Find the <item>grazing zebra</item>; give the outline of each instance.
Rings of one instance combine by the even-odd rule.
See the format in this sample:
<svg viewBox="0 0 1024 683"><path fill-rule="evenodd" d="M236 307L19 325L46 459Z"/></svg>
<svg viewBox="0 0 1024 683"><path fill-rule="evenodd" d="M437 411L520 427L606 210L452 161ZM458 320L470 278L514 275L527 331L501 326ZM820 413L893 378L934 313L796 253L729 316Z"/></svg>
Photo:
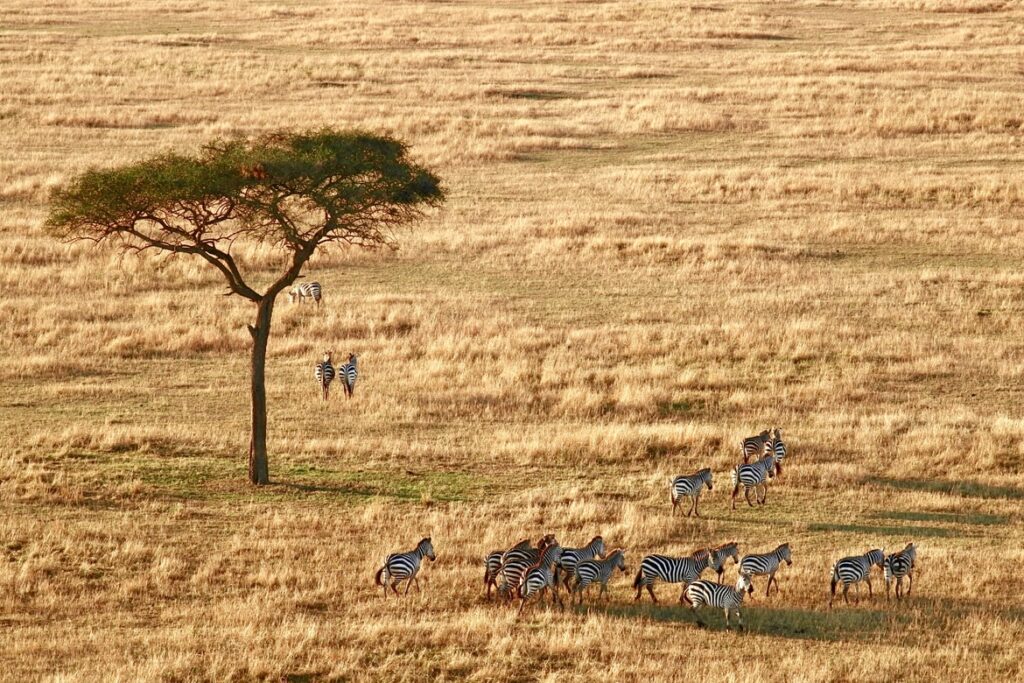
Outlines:
<svg viewBox="0 0 1024 683"><path fill-rule="evenodd" d="M744 463L748 462L749 458L763 452L765 446L771 439L771 434L770 430L764 430L758 435L745 438L741 442L741 453Z"/></svg>
<svg viewBox="0 0 1024 683"><path fill-rule="evenodd" d="M488 554L485 559L485 568L484 581L487 591L487 598L491 598L491 589L497 587L497 578L501 568L502 558L506 552L531 548L529 539L524 539L508 550L495 550Z"/></svg>
<svg viewBox="0 0 1024 683"><path fill-rule="evenodd" d="M777 474L782 473L773 455L767 455L752 463L741 464L735 467L732 472L732 480L734 487L732 495L732 509L735 510L736 505L735 500L741 486L744 487L745 501L752 507L749 496L749 491L753 488L758 504L765 504L767 494L767 481ZM758 487L763 487L764 492L762 496L758 495Z"/></svg>
<svg viewBox="0 0 1024 683"><path fill-rule="evenodd" d="M357 356L351 353L347 363L339 368L339 377L343 383L347 398L351 398L353 395L358 372L357 371Z"/></svg>
<svg viewBox="0 0 1024 683"><path fill-rule="evenodd" d="M616 568L624 573L626 569L624 550L620 548L613 551L603 559L596 559L584 560L577 565L574 572L575 582L572 592L579 595L578 601L581 605L583 601L583 592L595 581L599 581L601 585L599 596L607 593L607 583Z"/></svg>
<svg viewBox="0 0 1024 683"><path fill-rule="evenodd" d="M519 595L521 600L519 614L524 610L527 600L536 595L549 592L553 599L561 607L563 606L554 582L553 567L561 555L562 549L555 543L546 547L537 563L527 569L519 586Z"/></svg>
<svg viewBox="0 0 1024 683"><path fill-rule="evenodd" d="M834 599L837 585L841 582L843 586L843 599L849 605L848 594L849 585L857 585L857 597L859 603L859 584L862 580L867 582L870 597L872 593L870 574L872 564L882 568L884 561L884 549L873 549L863 555L847 557L841 559L833 565L832 572L829 606L831 609Z"/></svg>
<svg viewBox="0 0 1024 683"><path fill-rule="evenodd" d="M697 580L689 584L685 590L686 596L696 617L698 625L702 627L706 626L697 615L697 609L704 606L722 608L725 612L726 628L729 627L731 612L735 610L740 630L743 629L740 607L746 593L750 586L750 577L740 573L735 589L724 585L704 580Z"/></svg>
<svg viewBox="0 0 1024 683"><path fill-rule="evenodd" d="M662 581L666 583L684 583L684 589L680 599L681 603L685 594L685 586L695 580L699 579L702 573L708 568L713 549L706 549L695 552L691 557L674 557L659 555L649 555L644 557L634 581L633 586L636 591L635 601L640 600L643 588L646 588L654 602L658 602L652 587L656 581Z"/></svg>
<svg viewBox="0 0 1024 683"><path fill-rule="evenodd" d="M698 556L702 553L710 552L711 556L707 565L717 574L719 583L721 583L725 570L725 564L727 559L731 557L733 560L733 564L737 564L739 560L738 544L735 542L730 542L708 550L701 550L694 553L694 557Z"/></svg>
<svg viewBox="0 0 1024 683"><path fill-rule="evenodd" d="M297 302L302 303L307 299L312 299L319 307L322 298L321 289L321 285L317 282L311 282L298 285L292 288L288 294L291 303Z"/></svg>
<svg viewBox="0 0 1024 683"><path fill-rule="evenodd" d="M548 534L540 540L537 548L530 547L520 548L515 547L503 554L499 573L502 578L502 584L498 586L498 594L508 598L514 598L514 590L518 589L527 571L538 562L542 554L547 548L557 544L554 534Z"/></svg>
<svg viewBox="0 0 1024 683"><path fill-rule="evenodd" d="M778 474L781 474L781 465L787 454L787 449L785 444L782 440L782 430L776 427L773 432L770 448L776 462L779 467Z"/></svg>
<svg viewBox="0 0 1024 683"><path fill-rule="evenodd" d="M590 560L598 556L604 556L605 546L602 536L597 535L586 546L579 548L565 548L555 566L555 589L558 589L560 571L564 573L563 586L568 590L570 581L573 576L575 568L581 561Z"/></svg>
<svg viewBox="0 0 1024 683"><path fill-rule="evenodd" d="M771 552L763 554L753 554L744 556L740 562L739 572L752 577L756 575L765 575L769 577L765 592L769 596L773 582L778 593L779 587L775 575L784 560L788 565L792 565L790 548L788 543L784 543ZM751 596L754 592L752 580L749 590Z"/></svg>
<svg viewBox="0 0 1024 683"><path fill-rule="evenodd" d="M674 515L682 498L687 497L692 499L692 505L686 514L687 518L693 513L700 517L698 509L699 498L705 485L710 492L712 488L712 473L710 468L705 468L691 475L681 475L674 478L671 483L671 492L670 492Z"/></svg>
<svg viewBox="0 0 1024 683"><path fill-rule="evenodd" d="M909 595L912 590L913 580L913 572L916 562L916 547L912 541L903 550L893 553L884 559L883 574L886 586L886 599L889 600L891 583L895 580L896 584L895 593L898 600L903 596L902 586L903 578L907 577L909 581L909 587L905 594Z"/></svg>
<svg viewBox="0 0 1024 683"><path fill-rule="evenodd" d="M314 374L317 384L320 389L322 400L328 400L329 396L329 387L335 376L335 369L331 362L332 351L324 351L323 361L316 363L314 370Z"/></svg>
<svg viewBox="0 0 1024 683"><path fill-rule="evenodd" d="M427 557L432 561L437 559L429 536L419 542L414 550L408 552L389 555L386 560L384 566L376 573L375 580L376 584L383 587L385 599L387 595L388 581L393 592L398 596L397 585L404 580L408 580L404 594L408 594L410 588L414 582L420 591L417 576L423 557Z"/></svg>

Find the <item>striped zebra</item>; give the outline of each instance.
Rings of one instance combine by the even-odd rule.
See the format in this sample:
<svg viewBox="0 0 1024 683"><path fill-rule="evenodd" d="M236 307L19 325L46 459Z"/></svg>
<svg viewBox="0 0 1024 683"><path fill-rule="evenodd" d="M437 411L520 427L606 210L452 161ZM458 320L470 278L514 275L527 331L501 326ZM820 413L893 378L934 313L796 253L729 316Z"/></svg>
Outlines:
<svg viewBox="0 0 1024 683"><path fill-rule="evenodd" d="M667 583L684 583L684 589L679 601L682 603L685 596L685 587L693 581L697 580L708 567L713 549L702 549L687 557L675 557L660 555L649 555L643 558L640 567L633 583L633 587L636 591L635 601L640 600L643 588L646 588L654 603L658 602L652 586L655 582L660 581Z"/></svg>
<svg viewBox="0 0 1024 683"><path fill-rule="evenodd" d="M329 396L329 387L335 376L335 369L331 362L332 351L325 351L322 361L315 364L314 375L321 394L322 400L328 400Z"/></svg>
<svg viewBox="0 0 1024 683"><path fill-rule="evenodd" d="M514 596L528 570L538 562L542 554L547 548L558 544L553 534L547 534L540 541L537 548L530 547L509 549L503 556L499 572L503 582L498 586L498 594L510 599Z"/></svg>
<svg viewBox="0 0 1024 683"><path fill-rule="evenodd" d="M584 560L577 565L574 572L575 584L572 590L573 594L577 594L579 604L583 603L583 593L593 582L598 581L602 586L599 595L607 595L607 584L615 569L619 569L623 574L626 570L624 550L620 548L613 551L602 559L596 559Z"/></svg>
<svg viewBox="0 0 1024 683"><path fill-rule="evenodd" d="M895 590L897 601L903 596L902 584L905 576L909 579L909 587L905 595L909 595L912 590L913 580L913 572L916 562L916 547L912 541L902 550L891 554L884 559L883 574L886 586L886 599L890 600L890 587L894 580L896 584Z"/></svg>
<svg viewBox="0 0 1024 683"><path fill-rule="evenodd" d="M848 590L851 585L857 585L857 598L859 603L859 585L862 580L867 582L870 598L872 594L870 572L873 565L883 568L884 558L884 549L873 549L863 555L846 557L841 559L833 565L832 572L829 606L831 609L838 583L843 583L843 599L849 605Z"/></svg>
<svg viewBox="0 0 1024 683"><path fill-rule="evenodd" d="M776 427L773 431L770 447L778 467L778 474L781 474L781 465L787 454L787 449L785 444L782 439L782 429Z"/></svg>
<svg viewBox="0 0 1024 683"><path fill-rule="evenodd" d="M553 566L561 556L562 550L558 544L554 543L545 548L539 560L526 571L518 588L519 595L521 600L519 613L522 613L527 601L534 596L549 593L554 601L561 607L563 606L554 582Z"/></svg>
<svg viewBox="0 0 1024 683"><path fill-rule="evenodd" d="M753 506L749 497L749 492L753 488L758 505L766 502L768 480L780 472L778 465L773 455L767 455L755 462L737 465L732 472L732 481L734 488L732 495L732 510L736 509L735 501L741 486L744 488L744 497L749 506ZM758 488L763 488L764 493L760 497L758 494Z"/></svg>
<svg viewBox="0 0 1024 683"><path fill-rule="evenodd" d="M698 508L699 498L705 486L710 492L712 488L712 473L710 468L704 468L691 475L679 475L672 480L670 494L673 507L673 516L683 497L692 498L691 508L685 513L688 518L692 513L700 517Z"/></svg>
<svg viewBox="0 0 1024 683"><path fill-rule="evenodd" d="M704 580L698 580L689 584L685 591L687 599L695 615L697 623L701 628L707 626L699 617L697 611L700 607L706 606L719 608L725 611L726 628L729 628L731 612L736 611L739 629L743 630L743 625L740 610L744 597L750 586L750 578L741 572L735 588Z"/></svg>
<svg viewBox="0 0 1024 683"><path fill-rule="evenodd" d="M770 430L764 430L758 435L745 438L741 442L741 454L744 464L748 462L750 457L763 453L765 445L771 440L771 434Z"/></svg>
<svg viewBox="0 0 1024 683"><path fill-rule="evenodd" d="M555 566L555 588L558 589L560 571L564 573L563 584L568 591L576 566L582 561L594 559L596 557L604 555L605 545L602 537L598 534L586 546L579 548L565 548Z"/></svg>
<svg viewBox="0 0 1024 683"><path fill-rule="evenodd" d="M387 590L389 581L391 590L398 596L397 585L402 581L408 580L404 594L408 594L410 588L414 582L420 591L417 576L423 557L427 557L433 562L436 558L430 536L422 539L412 551L388 555L384 565L376 574L375 579L376 584L383 587L385 599L387 595Z"/></svg>
<svg viewBox="0 0 1024 683"><path fill-rule="evenodd" d="M343 383L347 398L351 398L353 395L358 372L357 371L357 356L354 354L350 354L347 363L339 368L339 377Z"/></svg>
<svg viewBox="0 0 1024 683"><path fill-rule="evenodd" d="M312 299L319 308L322 298L321 285L317 282L310 282L298 285L292 288L288 293L290 303L294 303L297 301L301 303L308 299Z"/></svg>
<svg viewBox="0 0 1024 683"><path fill-rule="evenodd" d="M484 581L487 591L487 598L491 598L491 589L497 587L497 579L501 568L502 558L506 552L531 548L529 539L524 539L507 550L495 550L488 554L485 559L485 568Z"/></svg>
<svg viewBox="0 0 1024 683"><path fill-rule="evenodd" d="M731 557L733 560L733 564L737 564L739 560L738 544L735 542L730 542L708 550L702 550L698 551L693 555L696 557L702 553L710 552L711 555L708 564L709 568L716 572L720 584L724 575L726 560Z"/></svg>
<svg viewBox="0 0 1024 683"><path fill-rule="evenodd" d="M771 552L762 554L752 554L744 556L740 562L739 572L748 576L765 575L769 577L765 592L767 597L770 593L773 581L777 592L779 591L778 582L775 576L782 562L786 562L788 566L792 565L790 548L788 543L784 543ZM749 590L751 596L754 592L752 580Z"/></svg>

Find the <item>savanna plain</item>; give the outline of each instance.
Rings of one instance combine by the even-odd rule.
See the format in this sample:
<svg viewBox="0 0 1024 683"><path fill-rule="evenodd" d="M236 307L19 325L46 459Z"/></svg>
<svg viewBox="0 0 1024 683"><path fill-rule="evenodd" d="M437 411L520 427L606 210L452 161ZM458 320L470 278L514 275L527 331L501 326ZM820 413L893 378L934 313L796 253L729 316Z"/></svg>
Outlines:
<svg viewBox="0 0 1024 683"><path fill-rule="evenodd" d="M1013 680L1022 677L1023 454L1024 276L1021 265L1024 9L1016 2L941 0L818 2L267 2L2 0L0 29L0 679L60 681L309 680ZM90 166L107 167L169 150L195 153L207 139L328 126L395 134L444 179L449 201L403 234L398 252L328 251L305 272L324 286L324 306L279 306L268 356L271 486L247 484L249 304L225 296L219 275L199 262L58 242L43 231L49 191ZM629 572L611 579L611 600L581 608L528 607L523 616L483 598L484 553L545 532L578 546L597 534L625 550ZM779 571L781 593L746 600L746 632L725 629L721 612L706 612L701 630L673 587L660 587L661 604L634 603L630 582L645 553L681 554L728 540L753 553L790 542L794 564ZM874 599L827 609L830 567L839 556L918 543L918 579L907 600L886 602L877 569ZM771 426L783 427L791 454L764 507L729 509L729 478L741 438ZM431 534L438 559L421 570L421 592L384 601L372 578L385 556ZM311 367L326 348L361 354L356 397L319 402ZM670 516L668 479L710 465L715 475L699 520ZM269 280L277 265L272 251L239 244L244 268Z"/></svg>

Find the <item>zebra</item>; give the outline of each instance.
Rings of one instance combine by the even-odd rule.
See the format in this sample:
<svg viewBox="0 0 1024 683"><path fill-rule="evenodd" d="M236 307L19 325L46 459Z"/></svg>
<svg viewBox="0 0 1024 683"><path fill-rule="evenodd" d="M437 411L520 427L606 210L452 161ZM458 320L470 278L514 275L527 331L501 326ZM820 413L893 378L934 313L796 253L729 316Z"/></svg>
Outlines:
<svg viewBox="0 0 1024 683"><path fill-rule="evenodd" d="M576 565L574 573L575 583L572 592L579 595L579 604L583 603L583 593L589 585L595 581L599 581L601 585L600 595L605 594L607 599L607 583L616 568L624 573L626 569L624 550L620 548L611 552L603 559L595 559L585 560Z"/></svg>
<svg viewBox="0 0 1024 683"><path fill-rule="evenodd" d="M423 557L427 557L433 562L436 558L430 536L422 539L412 551L389 555L386 559L384 566L376 573L375 580L376 584L383 587L385 600L387 596L388 581L394 594L399 595L396 587L402 580L408 580L404 594L408 594L410 587L415 583L419 591L420 589L417 576Z"/></svg>
<svg viewBox="0 0 1024 683"><path fill-rule="evenodd" d="M774 581L777 593L779 589L778 582L775 576L782 562L786 562L788 566L792 565L790 548L788 542L780 545L770 553L745 555L740 561L739 572L752 577L756 575L768 575L768 583L765 590L766 596L770 595L770 591ZM753 596L754 590L752 580L748 593Z"/></svg>
<svg viewBox="0 0 1024 683"><path fill-rule="evenodd" d="M538 562L542 554L547 548L557 544L554 534L547 534L539 541L537 549L529 546L522 548L514 547L505 553L502 557L499 573L503 580L502 584L498 586L498 594L510 598L515 597L513 592L519 587L527 571Z"/></svg>
<svg viewBox="0 0 1024 683"><path fill-rule="evenodd" d="M705 485L710 492L712 488L712 473L710 468L704 468L691 475L679 475L672 480L670 494L673 507L673 516L683 497L692 498L692 505L686 514L687 518L693 513L700 517L698 509L699 498Z"/></svg>
<svg viewBox="0 0 1024 683"><path fill-rule="evenodd" d="M872 594L870 575L872 564L882 568L884 561L884 549L874 549L867 552L863 555L846 557L841 559L833 565L832 572L829 606L831 609L835 595L836 588L839 583L843 583L843 597L845 602L849 605L848 592L850 585L856 585L859 603L859 584L862 580L867 582L870 598Z"/></svg>
<svg viewBox="0 0 1024 683"><path fill-rule="evenodd" d="M502 558L506 552L531 548L529 539L524 539L508 550L495 550L488 554L485 559L485 568L484 581L487 591L487 598L491 598L491 589L497 587L497 580L501 567Z"/></svg>
<svg viewBox="0 0 1024 683"><path fill-rule="evenodd" d="M782 440L782 430L777 427L773 430L773 435L771 441L771 453L775 456L775 461L779 467L787 455L787 449L785 444ZM778 472L778 474L781 474L781 466Z"/></svg>
<svg viewBox="0 0 1024 683"><path fill-rule="evenodd" d="M756 436L747 437L741 441L741 453L744 463L748 462L749 458L763 451L765 444L771 440L771 431L766 429Z"/></svg>
<svg viewBox="0 0 1024 683"><path fill-rule="evenodd" d="M555 566L555 589L558 589L560 571L565 573L562 582L567 591L576 566L582 561L605 555L605 546L603 538L599 535L593 538L586 546L579 548L565 548Z"/></svg>
<svg viewBox="0 0 1024 683"><path fill-rule="evenodd" d="M351 398L353 395L358 372L357 371L357 356L354 354L350 354L347 363L339 368L339 377L343 383L347 398Z"/></svg>
<svg viewBox="0 0 1024 683"><path fill-rule="evenodd" d="M323 360L315 364L314 372L314 376L320 389L322 400L328 400L329 396L329 387L335 376L335 369L331 362L332 351L329 350L324 352Z"/></svg>
<svg viewBox="0 0 1024 683"><path fill-rule="evenodd" d="M747 575L740 573L735 589L724 585L704 580L697 580L689 584L685 591L687 599L695 615L698 626L705 628L706 624L697 616L697 609L704 606L722 608L725 612L726 628L729 627L731 613L735 610L740 630L744 629L740 609L745 595L750 586L750 579Z"/></svg>
<svg viewBox="0 0 1024 683"><path fill-rule="evenodd" d="M519 613L521 614L527 602L532 596L550 591L552 598L560 607L564 607L554 583L553 566L561 555L562 549L556 542L545 548L539 560L526 571L518 588L519 595L521 599Z"/></svg>
<svg viewBox="0 0 1024 683"><path fill-rule="evenodd" d="M913 572L916 562L916 547L912 541L902 550L891 554L884 559L883 574L886 586L886 599L889 600L891 583L895 580L896 584L895 592L897 600L901 599L903 594L902 586L903 578L907 577L909 581L909 587L905 595L909 595L912 590L913 580Z"/></svg>
<svg viewBox="0 0 1024 683"><path fill-rule="evenodd" d="M694 555L695 557L702 553L710 552L710 557L708 565L718 575L718 583L722 583L722 579L725 571L725 564L727 559L731 557L733 560L733 564L738 564L739 558L738 544L735 542L730 542L713 548L708 551L703 550L697 551Z"/></svg>
<svg viewBox="0 0 1024 683"><path fill-rule="evenodd" d="M322 298L322 294L320 282L310 282L298 285L292 288L288 293L290 304L297 302L302 303L307 299L312 299L319 308Z"/></svg>
<svg viewBox="0 0 1024 683"><path fill-rule="evenodd" d="M737 465L732 472L732 480L734 487L732 495L732 510L736 509L735 500L741 486L743 486L745 499L749 506L753 506L749 498L749 491L754 488L755 498L759 504L765 504L767 493L767 481L777 474L782 473L773 455L767 455L755 462ZM758 495L758 487L763 487L764 491L762 496Z"/></svg>
<svg viewBox="0 0 1024 683"><path fill-rule="evenodd" d="M668 583L684 583L684 589L680 599L681 604L685 595L685 586L695 580L699 579L703 572L708 568L713 549L702 549L687 557L673 557L655 554L644 557L632 586L636 591L635 601L639 601L645 587L653 600L657 604L657 598L651 586L658 580Z"/></svg>

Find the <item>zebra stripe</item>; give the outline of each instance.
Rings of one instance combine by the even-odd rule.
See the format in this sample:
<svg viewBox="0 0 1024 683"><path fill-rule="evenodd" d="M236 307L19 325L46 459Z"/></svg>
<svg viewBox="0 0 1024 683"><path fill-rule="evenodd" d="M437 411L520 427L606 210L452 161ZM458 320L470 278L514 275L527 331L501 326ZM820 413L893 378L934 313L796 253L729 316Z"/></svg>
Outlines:
<svg viewBox="0 0 1024 683"><path fill-rule="evenodd" d="M870 571L873 564L882 568L884 561L884 553L882 549L869 550L865 555L845 557L833 564L829 604L831 608L838 583L843 583L843 599L849 605L848 590L851 585L857 585L858 602L859 600L859 582L864 581L868 584L869 598L872 594Z"/></svg>
<svg viewBox="0 0 1024 683"><path fill-rule="evenodd" d="M753 506L749 497L749 493L752 488L758 504L765 504L767 494L767 481L781 471L772 455L767 455L757 461L736 466L732 472L732 481L734 488L732 495L732 509L735 510L735 500L741 486L744 487L744 495L748 505ZM763 487L763 496L758 495L758 487Z"/></svg>
<svg viewBox="0 0 1024 683"><path fill-rule="evenodd" d="M537 548L529 547L513 547L502 556L502 561L499 573L502 578L502 584L498 586L498 594L508 598L514 597L514 593L519 587L528 569L539 561L541 555L547 548L557 544L554 535L548 534L541 539Z"/></svg>
<svg viewBox="0 0 1024 683"><path fill-rule="evenodd" d="M289 291L288 295L291 303L297 302L302 303L307 299L312 299L319 307L322 297L321 283L315 282L301 284L294 287Z"/></svg>
<svg viewBox="0 0 1024 683"><path fill-rule="evenodd" d="M781 464L787 455L787 449L785 444L782 439L782 430L779 428L775 428L773 434L771 442L771 453L774 455L777 465L781 466ZM778 473L781 474L781 467Z"/></svg>
<svg viewBox="0 0 1024 683"><path fill-rule="evenodd" d="M685 595L696 617L699 626L706 626L697 615L697 609L704 606L716 607L725 610L726 627L729 627L731 612L735 610L740 630L743 626L740 609L745 595L750 586L750 580L748 576L740 574L735 588L704 580L698 580L689 584L685 591Z"/></svg>
<svg viewBox="0 0 1024 683"><path fill-rule="evenodd" d="M485 559L485 568L484 581L487 591L487 597L490 598L492 588L497 588L497 580L501 567L502 559L506 552L528 548L530 547L530 543L528 539L524 539L508 550L495 550L489 553Z"/></svg>
<svg viewBox="0 0 1024 683"><path fill-rule="evenodd" d="M568 590L570 581L578 564L585 560L590 560L598 556L602 556L605 551L605 545L602 537L598 534L586 546L579 548L565 548L555 566L555 588L558 589L560 572L564 572L563 586Z"/></svg>
<svg viewBox="0 0 1024 683"><path fill-rule="evenodd" d="M526 572L519 587L519 593L521 601L519 612L523 611L528 600L535 595L541 595L549 590L553 600L562 608L563 604L554 585L553 564L561 557L562 550L556 543L546 548L538 562L529 568Z"/></svg>
<svg viewBox="0 0 1024 683"><path fill-rule="evenodd" d="M329 397L329 387L335 376L335 369L331 362L332 351L326 351L322 361L315 364L314 371L314 376L321 393L322 400L327 400Z"/></svg>
<svg viewBox="0 0 1024 683"><path fill-rule="evenodd" d="M339 369L339 377L342 379L347 397L350 398L354 395L354 389L358 373L357 368L357 356L350 353L348 362Z"/></svg>
<svg viewBox="0 0 1024 683"><path fill-rule="evenodd" d="M712 473L710 468L705 468L693 474L677 476L672 480L670 492L674 515L682 498L687 497L692 498L691 509L686 512L687 518L693 513L700 517L698 509L699 498L705 485L708 490L712 490Z"/></svg>
<svg viewBox="0 0 1024 683"><path fill-rule="evenodd" d="M600 595L607 595L607 584L615 569L620 569L624 574L626 567L623 549L616 549L603 559L584 560L577 565L574 572L575 582L572 592L579 595L579 604L583 603L583 592L595 581L599 581L601 585Z"/></svg>
<svg viewBox="0 0 1024 683"><path fill-rule="evenodd" d="M779 591L778 582L775 575L783 561L792 566L791 554L789 544L785 543L768 553L762 554L751 554L743 557L739 565L739 572L752 577L758 575L767 575L769 579L765 590L766 596L770 595L771 586L774 582L777 593ZM752 581L748 593L753 596L754 590Z"/></svg>
<svg viewBox="0 0 1024 683"><path fill-rule="evenodd" d="M661 555L649 555L644 557L634 581L633 586L636 591L635 600L640 600L643 588L647 589L653 601L657 603L657 598L653 591L653 584L658 581L669 583L681 583L688 584L700 578L701 574L708 568L712 550L700 550L689 557L673 557ZM679 602L683 601L682 594Z"/></svg>
<svg viewBox="0 0 1024 683"><path fill-rule="evenodd" d="M416 548L408 552L389 555L386 559L384 565L377 573L375 577L376 584L383 587L385 599L387 595L388 582L395 595L399 595L396 586L402 581L408 580L404 594L408 594L410 587L415 583L419 591L418 580L417 576L423 557L427 557L433 562L436 558L430 537L426 537L417 544Z"/></svg>
<svg viewBox="0 0 1024 683"><path fill-rule="evenodd" d="M883 568L883 574L886 586L886 599L889 600L891 583L895 580L896 584L895 590L897 601L903 596L902 584L905 576L909 579L909 587L905 595L909 595L912 590L913 580L913 570L916 564L916 547L912 541L902 550L894 553L885 558Z"/></svg>
<svg viewBox="0 0 1024 683"><path fill-rule="evenodd" d="M771 439L771 434L770 430L763 430L760 434L746 438L741 441L741 453L744 463L748 462L749 458L763 452L765 446Z"/></svg>

